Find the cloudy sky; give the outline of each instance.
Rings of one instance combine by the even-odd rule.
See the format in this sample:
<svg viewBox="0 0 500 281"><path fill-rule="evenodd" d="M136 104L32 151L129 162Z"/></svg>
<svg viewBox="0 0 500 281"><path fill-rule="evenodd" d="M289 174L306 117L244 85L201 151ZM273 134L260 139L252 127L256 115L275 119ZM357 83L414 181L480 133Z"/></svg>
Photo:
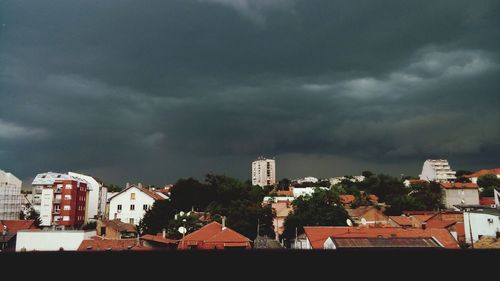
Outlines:
<svg viewBox="0 0 500 281"><path fill-rule="evenodd" d="M250 162L259 155L276 158L278 177L357 175L363 170L393 174L418 175L426 158L447 158L455 170L500 167L500 1L440 0L422 1L248 0L120 0L52 1L0 0L0 169L10 171L27 181L39 172L74 170L92 174L108 182L122 184L128 181L159 185L190 176L201 178L207 172L223 173L243 179L250 178Z"/></svg>

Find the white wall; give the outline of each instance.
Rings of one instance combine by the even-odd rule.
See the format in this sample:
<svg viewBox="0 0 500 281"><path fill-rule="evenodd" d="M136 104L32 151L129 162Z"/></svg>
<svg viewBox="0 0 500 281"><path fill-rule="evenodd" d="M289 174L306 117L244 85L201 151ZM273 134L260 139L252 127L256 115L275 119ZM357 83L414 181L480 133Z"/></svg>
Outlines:
<svg viewBox="0 0 500 281"><path fill-rule="evenodd" d="M275 160L271 159L259 159L252 162L252 185L258 185L262 187L267 185L275 185L276 181ZM267 166L268 162L270 166L270 176L267 175ZM269 180L269 184L268 183Z"/></svg>
<svg viewBox="0 0 500 281"><path fill-rule="evenodd" d="M71 176L83 179L87 182L87 187L89 191L87 206L87 221L95 221L96 217L100 214L104 215L105 205L103 209L101 209L102 205L99 204L102 199L100 201L100 196L102 196L102 185L93 178L93 177L86 175L73 172L68 172L68 175ZM107 200L104 196L104 202Z"/></svg>
<svg viewBox="0 0 500 281"><path fill-rule="evenodd" d="M45 188L42 190L41 201L40 212L41 226L50 226L52 222L52 213L54 194L53 196L54 190L51 188Z"/></svg>
<svg viewBox="0 0 500 281"><path fill-rule="evenodd" d="M451 168L447 160L443 159L429 159L424 162L421 173L419 176L421 180L436 181L447 181L456 179L455 173Z"/></svg>
<svg viewBox="0 0 500 281"><path fill-rule="evenodd" d="M21 190L22 181L17 178L13 174L0 170L0 219L11 220L15 220L19 219L19 215L21 210L22 199Z"/></svg>
<svg viewBox="0 0 500 281"><path fill-rule="evenodd" d="M118 219L125 223L130 223L130 218L134 219L134 224L138 225L140 220L144 216L145 210L142 209L144 204L148 205L148 208L151 208L155 200L148 195L143 192L139 189L135 187L132 187L128 189L110 199L109 206L109 215L108 219L115 219L115 214ZM131 193L135 193L135 200L131 200ZM135 210L130 210L130 205L135 205ZM118 205L122 205L122 209L119 213L118 209Z"/></svg>
<svg viewBox="0 0 500 281"><path fill-rule="evenodd" d="M464 231L465 229L466 242L470 243L471 239L471 234L472 232L473 242L479 240L479 235L486 236L496 237L496 232L500 232L500 214L496 215L484 213L468 212L464 212ZM470 218L471 225L469 223L469 216ZM489 218L491 222L488 221Z"/></svg>
<svg viewBox="0 0 500 281"><path fill-rule="evenodd" d="M454 205L464 204L471 205L479 205L479 193L478 189L445 189L444 199L444 203L446 208L455 209Z"/></svg>
<svg viewBox="0 0 500 281"><path fill-rule="evenodd" d="M81 230L67 231L37 231L21 230L17 232L16 245L16 252L20 252L23 248L27 251L58 251L61 247L66 251L73 251L77 250L83 240L96 235L96 231L85 231Z"/></svg>

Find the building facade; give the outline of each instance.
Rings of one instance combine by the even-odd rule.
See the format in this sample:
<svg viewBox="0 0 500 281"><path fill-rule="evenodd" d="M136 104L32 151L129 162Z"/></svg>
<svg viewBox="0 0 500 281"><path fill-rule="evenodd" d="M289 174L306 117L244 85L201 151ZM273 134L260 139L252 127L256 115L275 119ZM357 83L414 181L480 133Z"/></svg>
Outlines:
<svg viewBox="0 0 500 281"><path fill-rule="evenodd" d="M275 159L267 159L261 156L258 159L252 162L252 184L257 185L263 187L267 185L272 185L276 184L276 174Z"/></svg>
<svg viewBox="0 0 500 281"><path fill-rule="evenodd" d="M77 228L85 223L85 218L87 198L87 183L73 180L58 180L50 187L46 187L42 189L40 214L41 222L41 226L46 227L53 226L57 228Z"/></svg>
<svg viewBox="0 0 500 281"><path fill-rule="evenodd" d="M151 191L145 188L143 188L141 184L135 185L129 185L128 183L126 188L112 197L108 199L109 210L108 217L109 220L113 220L118 219L125 223L128 223L138 225L140 220L142 219L146 211L150 209L156 200L165 200L166 196L158 192Z"/></svg>
<svg viewBox="0 0 500 281"><path fill-rule="evenodd" d="M15 176L11 173L0 170L0 220L15 220L19 219L20 214L21 210L22 198L21 189L22 181Z"/></svg>
<svg viewBox="0 0 500 281"><path fill-rule="evenodd" d="M443 191L443 203L447 209L456 209L455 205L467 204L468 205L479 205L479 185L472 183L458 183L442 182L440 185Z"/></svg>
<svg viewBox="0 0 500 281"><path fill-rule="evenodd" d="M464 226L466 242L469 243L473 243L484 237L500 238L500 209L483 207L479 208L464 209Z"/></svg>
<svg viewBox="0 0 500 281"><path fill-rule="evenodd" d="M453 181L457 178L455 177L456 172L452 170L447 160L443 159L429 159L424 162L421 174L419 176L420 180L433 181L441 182L446 181Z"/></svg>
<svg viewBox="0 0 500 281"><path fill-rule="evenodd" d="M95 221L103 217L105 213L107 196L107 188L103 186L103 184L94 178L90 176L73 172L68 172L68 175L74 177L84 179L87 183L87 187L89 191L89 195L87 209L87 221Z"/></svg>
<svg viewBox="0 0 500 281"><path fill-rule="evenodd" d="M26 230L21 230L17 232L17 237L15 251L17 252L32 251L76 251L79 247L83 240L89 239L96 235L96 231L72 230L62 231L58 230L38 231Z"/></svg>

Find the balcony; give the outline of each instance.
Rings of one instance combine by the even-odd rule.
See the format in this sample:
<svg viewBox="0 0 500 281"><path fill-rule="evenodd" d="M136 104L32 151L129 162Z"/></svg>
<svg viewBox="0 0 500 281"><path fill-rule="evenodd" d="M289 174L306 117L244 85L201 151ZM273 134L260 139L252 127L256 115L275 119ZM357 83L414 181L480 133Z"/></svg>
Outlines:
<svg viewBox="0 0 500 281"><path fill-rule="evenodd" d="M60 204L61 202L61 198L55 198L53 201L54 204Z"/></svg>

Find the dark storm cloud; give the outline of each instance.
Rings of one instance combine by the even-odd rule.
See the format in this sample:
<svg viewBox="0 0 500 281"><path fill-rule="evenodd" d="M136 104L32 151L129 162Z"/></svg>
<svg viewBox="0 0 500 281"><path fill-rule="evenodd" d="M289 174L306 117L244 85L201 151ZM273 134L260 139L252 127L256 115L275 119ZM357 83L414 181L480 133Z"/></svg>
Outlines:
<svg viewBox="0 0 500 281"><path fill-rule="evenodd" d="M496 1L386 1L266 0L76 1L21 1L0 1L0 166L26 179L46 170L81 170L115 182L138 180L159 184L190 175L199 176L212 171L248 178L249 161L261 154L278 157L278 177L307 175L328 176L356 173L363 169L394 173L418 174L421 163L428 157L448 157L453 167L473 169L488 165L499 166L496 156L500 151L499 103L500 51L500 4Z"/></svg>

